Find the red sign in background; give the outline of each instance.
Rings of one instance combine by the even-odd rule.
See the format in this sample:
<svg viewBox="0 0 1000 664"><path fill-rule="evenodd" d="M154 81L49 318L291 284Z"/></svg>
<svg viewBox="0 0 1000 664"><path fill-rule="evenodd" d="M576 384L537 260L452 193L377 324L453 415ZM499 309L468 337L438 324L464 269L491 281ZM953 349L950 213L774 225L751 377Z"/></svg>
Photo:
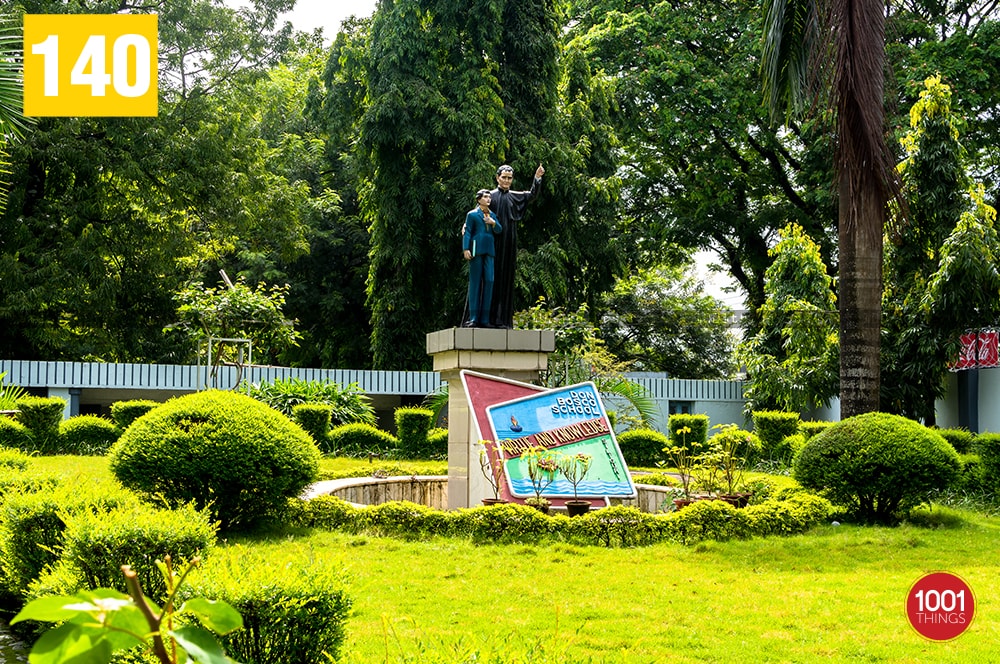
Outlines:
<svg viewBox="0 0 1000 664"><path fill-rule="evenodd" d="M923 576L914 583L907 596L906 607L907 616L912 627L921 636L934 641L948 641L961 635L971 625L975 612L975 599L970 586L958 576L948 572L933 572Z"/></svg>
<svg viewBox="0 0 1000 664"><path fill-rule="evenodd" d="M962 346L957 362L950 367L952 371L965 370L979 368L994 368L1000 366L1000 353L998 353L998 341L1000 341L1000 333L996 330L981 330L977 332L969 332L961 335L960 339Z"/></svg>

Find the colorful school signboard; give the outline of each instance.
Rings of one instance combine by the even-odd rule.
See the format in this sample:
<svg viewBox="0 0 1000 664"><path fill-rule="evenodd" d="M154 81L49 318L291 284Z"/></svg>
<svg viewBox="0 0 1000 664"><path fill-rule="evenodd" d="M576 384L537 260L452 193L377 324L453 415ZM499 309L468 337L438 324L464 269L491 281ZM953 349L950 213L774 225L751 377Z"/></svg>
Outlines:
<svg viewBox="0 0 1000 664"><path fill-rule="evenodd" d="M462 378L477 427L480 440L484 441L491 468L503 467L500 496L516 503L536 495L528 474L528 464L521 456L525 450L540 448L558 455L586 454L591 457L591 468L577 488L577 497L591 499L635 497L635 489L598 391L592 382L549 390L470 371L462 371ZM554 480L541 494L557 505L574 498L573 487L559 472Z"/></svg>

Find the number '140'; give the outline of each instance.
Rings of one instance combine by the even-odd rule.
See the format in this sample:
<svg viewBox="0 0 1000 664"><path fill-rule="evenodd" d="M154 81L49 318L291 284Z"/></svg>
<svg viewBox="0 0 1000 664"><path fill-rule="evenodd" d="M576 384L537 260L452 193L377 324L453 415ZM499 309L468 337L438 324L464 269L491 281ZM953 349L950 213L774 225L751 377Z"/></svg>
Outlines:
<svg viewBox="0 0 1000 664"><path fill-rule="evenodd" d="M150 74L151 47L145 36L137 34L123 34L113 41L111 69L109 74L106 59L106 35L91 35L85 44L70 73L71 85L89 86L93 97L105 97L108 85L112 86L115 93L123 97L141 97L149 91L151 83ZM31 45L31 52L44 58L43 94L47 97L59 97L59 35L49 35L44 41Z"/></svg>

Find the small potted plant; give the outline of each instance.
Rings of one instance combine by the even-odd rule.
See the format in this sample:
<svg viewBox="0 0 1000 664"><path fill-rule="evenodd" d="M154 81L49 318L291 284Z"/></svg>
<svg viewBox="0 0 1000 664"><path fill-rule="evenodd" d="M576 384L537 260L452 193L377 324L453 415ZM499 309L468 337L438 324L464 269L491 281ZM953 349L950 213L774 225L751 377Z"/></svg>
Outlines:
<svg viewBox="0 0 1000 664"><path fill-rule="evenodd" d="M551 503L548 499L542 497L542 493L552 484L559 469L559 462L557 454L551 452L544 447L536 446L526 450L519 456L527 465L527 471L535 496L526 500L525 504L532 506L544 513L548 513L548 509Z"/></svg>
<svg viewBox="0 0 1000 664"><path fill-rule="evenodd" d="M567 511L570 517L581 515L589 511L591 501L582 500L578 499L578 485L584 479L592 464L592 456L585 454L579 453L574 455L565 456L559 465L559 469L573 488L574 500L566 502Z"/></svg>
<svg viewBox="0 0 1000 664"><path fill-rule="evenodd" d="M663 449L669 461L677 470L681 484L682 496L673 500L675 506L679 509L688 505L695 500L692 496L691 489L693 478L693 471L699 457L693 453L691 448L698 445L692 442L689 447L686 437L691 431L690 427L685 426L678 429L676 433L682 437L682 445L674 445Z"/></svg>
<svg viewBox="0 0 1000 664"><path fill-rule="evenodd" d="M495 469L491 462L486 447L487 441L480 441L481 447L479 454L480 468L483 475L491 486L493 494L493 498L484 498L482 501L484 505L493 505L506 503L507 501L499 497L499 487L503 480L503 465L498 461Z"/></svg>
<svg viewBox="0 0 1000 664"><path fill-rule="evenodd" d="M720 431L711 440L718 450L718 466L726 491L719 497L737 507L746 507L752 494L737 490L743 485L743 473L747 458L739 455L749 453L759 445L752 433L742 430L736 424L719 425Z"/></svg>

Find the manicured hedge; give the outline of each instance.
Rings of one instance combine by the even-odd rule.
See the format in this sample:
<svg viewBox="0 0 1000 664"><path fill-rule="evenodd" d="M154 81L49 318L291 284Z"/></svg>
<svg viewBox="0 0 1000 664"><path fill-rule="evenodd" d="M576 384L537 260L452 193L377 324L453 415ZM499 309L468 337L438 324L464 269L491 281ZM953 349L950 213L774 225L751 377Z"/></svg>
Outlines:
<svg viewBox="0 0 1000 664"><path fill-rule="evenodd" d="M400 441L394 436L371 425L362 423L354 423L337 426L332 428L329 436L331 448L336 454L343 455L362 456L368 454L380 455L390 450L395 450Z"/></svg>
<svg viewBox="0 0 1000 664"><path fill-rule="evenodd" d="M669 416L668 423L670 446L686 448L694 454L698 454L705 451L705 445L707 440L709 427L709 416L702 414L675 414ZM679 430L684 428L691 429L686 433L680 433Z"/></svg>
<svg viewBox="0 0 1000 664"><path fill-rule="evenodd" d="M279 412L245 395L217 390L198 393L171 400L133 423L109 452L110 470L121 483L151 501L176 507L193 501L198 508L208 508L225 528L250 524L262 518L279 514L287 498L296 496L316 478L320 452L308 434Z"/></svg>
<svg viewBox="0 0 1000 664"><path fill-rule="evenodd" d="M973 449L981 458L983 481L986 489L1000 495L1000 434L996 433L985 432L977 435L973 443Z"/></svg>
<svg viewBox="0 0 1000 664"><path fill-rule="evenodd" d="M972 448L975 437L975 434L963 428L945 428L943 429L935 429L935 431L951 444L959 454L968 454L972 452Z"/></svg>
<svg viewBox="0 0 1000 664"><path fill-rule="evenodd" d="M428 435L433 423L433 411L424 408L402 407L395 410L394 415L399 443L399 452L402 457L411 459L428 458L432 455L428 443Z"/></svg>
<svg viewBox="0 0 1000 664"><path fill-rule="evenodd" d="M136 420L162 404L159 402L148 400L126 400L112 403L110 407L111 419L118 427L122 432Z"/></svg>
<svg viewBox="0 0 1000 664"><path fill-rule="evenodd" d="M788 437L799 433L800 420L798 414L779 411L754 411L752 415L755 432L762 442L762 457L765 459L789 462L793 455L792 449L784 443Z"/></svg>
<svg viewBox="0 0 1000 664"><path fill-rule="evenodd" d="M31 451L35 451L45 454L56 454L61 452L59 434L59 426L63 418L66 402L60 398L49 398L29 396L18 400L17 404L18 412L15 418L26 427L31 437Z"/></svg>
<svg viewBox="0 0 1000 664"><path fill-rule="evenodd" d="M622 432L616 436L620 448L625 461L630 466L654 467L665 458L664 448L670 446L669 440L665 434L652 429L639 428Z"/></svg>
<svg viewBox="0 0 1000 664"><path fill-rule="evenodd" d="M331 453L329 435L333 406L326 404L318 404L306 403L293 406L292 411L292 419L311 436L322 453Z"/></svg>
<svg viewBox="0 0 1000 664"><path fill-rule="evenodd" d="M94 415L81 415L62 421L59 426L59 434L61 441L61 448L65 453L86 456L103 456L118 438L121 430L111 421L102 417Z"/></svg>
<svg viewBox="0 0 1000 664"><path fill-rule="evenodd" d="M810 439L796 459L793 475L802 486L822 492L835 504L844 507L851 515L865 522L889 523L896 520L911 508L930 499L933 492L953 486L959 477L960 464L957 452L940 435L918 423L899 416L880 413L868 413L843 420Z"/></svg>

